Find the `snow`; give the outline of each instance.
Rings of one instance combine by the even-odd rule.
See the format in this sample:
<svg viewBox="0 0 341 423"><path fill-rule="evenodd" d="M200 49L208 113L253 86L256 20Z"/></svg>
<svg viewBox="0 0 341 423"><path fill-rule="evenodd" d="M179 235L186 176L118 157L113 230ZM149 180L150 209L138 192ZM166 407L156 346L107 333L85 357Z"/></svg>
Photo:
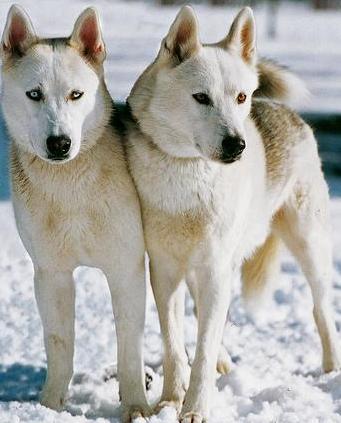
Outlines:
<svg viewBox="0 0 341 423"><path fill-rule="evenodd" d="M32 265L18 238L10 202L0 202L0 355L0 423L37 422L51 423L118 422L120 417L118 386L116 375L116 339L109 294L103 274L96 269L80 268L76 272L77 305L75 372L66 411L59 414L43 407L36 401L45 375L46 365L41 325L33 294ZM224 341L232 357L233 367L230 375L217 377L211 419L211 423L302 423L326 423L341 422L341 376L338 372L326 375L320 373L321 349L312 316L312 301L308 286L291 256L286 252L283 257L283 273L277 284L274 299L265 305L263 315L253 319L247 315L241 302L237 285L231 309L229 325L225 332ZM256 9L260 52L289 65L305 79L314 96L305 109L341 112L341 78L341 12L313 12L304 6L291 5L281 6L278 22L278 40L269 41L265 35L266 8L262 5ZM153 58L160 42L177 11L174 7L160 9L149 3L102 1L94 1L102 17L105 38L109 51L106 72L109 88L115 99L124 100L137 76ZM21 4L28 10L39 33L48 36L69 34L76 16L89 3L81 0L53 0L45 1L21 0ZM145 333L145 354L146 370L153 378L148 394L151 402L156 402L162 390L162 346L156 308L149 289L147 319ZM202 38L206 41L215 41L224 36L236 8L211 8L201 5L196 7L201 26ZM333 298L338 329L341 324L341 199L336 197L332 201L334 248ZM196 324L190 297L186 301L186 338L189 357L194 355ZM163 409L158 416L150 417L150 423L168 423L177 422L173 409ZM0 27L3 28L10 1L0 1ZM333 184L340 193L340 183L336 178Z"/></svg>
<svg viewBox="0 0 341 423"><path fill-rule="evenodd" d="M20 242L15 227L11 204L3 201L0 205L0 243L3 247L0 254L0 423L22 422L71 423L92 421L118 423L120 414L116 366L115 333L109 294L103 274L97 269L79 268L76 273L77 307L75 373L70 390L70 397L65 412L58 414L41 406L37 401L38 393L44 379L46 365L42 337L42 329L33 294L32 265ZM291 256L285 252L283 259L283 273L277 285L273 301L266 304L263 317L253 320L245 313L237 286L230 314L230 321L225 332L224 342L232 356L233 368L229 375L217 376L211 419L211 423L269 423L273 422L290 423L312 422L321 423L341 422L341 376L338 372L326 375L320 373L321 349L312 317L312 301L308 286ZM145 342L146 372L152 376L151 388L148 393L150 401L154 404L160 394L162 386L162 371L161 367L162 349L156 308L149 290ZM335 252L334 256L333 295L337 324L341 326L341 237L336 229L334 235ZM195 325L192 302L188 296L186 307L186 329L187 347L190 357L194 355ZM163 409L159 415L150 418L150 423L168 423L177 422L173 409ZM332 219L334 229L341 221L341 199L333 199L332 204Z"/></svg>

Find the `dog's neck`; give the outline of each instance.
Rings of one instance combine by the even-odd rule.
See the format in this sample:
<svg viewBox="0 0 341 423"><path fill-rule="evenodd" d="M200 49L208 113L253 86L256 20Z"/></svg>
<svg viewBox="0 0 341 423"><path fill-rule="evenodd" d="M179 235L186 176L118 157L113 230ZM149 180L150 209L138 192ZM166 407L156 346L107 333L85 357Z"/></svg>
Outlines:
<svg viewBox="0 0 341 423"><path fill-rule="evenodd" d="M206 161L200 157L177 157L170 154L161 149L159 145L154 140L150 135L145 133L139 121L135 116L131 107L127 100L125 107L121 112L120 119L123 123L124 127L124 134L128 137L133 133L139 137L139 138L143 138L143 141L150 151L154 151L155 154L159 156L160 160L170 165L172 164L177 167L181 168L187 165L191 166L195 163Z"/></svg>
<svg viewBox="0 0 341 423"><path fill-rule="evenodd" d="M116 138L118 138L111 127L106 127L94 145L90 148L82 152L74 159L64 164L52 164L41 159L35 155L22 150L16 143L12 141L11 164L11 170L13 190L20 195L29 196L34 192L39 193L45 198L51 197L55 198L68 196L73 202L72 193L91 189L104 171L103 167L108 167L113 159L113 154L120 155L123 159L122 147Z"/></svg>
<svg viewBox="0 0 341 423"><path fill-rule="evenodd" d="M172 156L164 152L151 140L150 136L144 134L137 125L129 129L129 138L127 152L134 181L139 193L144 208L152 207L169 214L205 212L211 205L212 192L223 168L218 163L198 158L180 158Z"/></svg>

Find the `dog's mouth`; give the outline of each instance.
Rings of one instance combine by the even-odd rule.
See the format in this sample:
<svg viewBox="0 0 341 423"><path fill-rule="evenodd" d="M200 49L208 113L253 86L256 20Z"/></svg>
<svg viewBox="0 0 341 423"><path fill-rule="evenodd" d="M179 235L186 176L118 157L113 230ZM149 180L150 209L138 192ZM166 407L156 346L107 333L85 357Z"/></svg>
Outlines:
<svg viewBox="0 0 341 423"><path fill-rule="evenodd" d="M69 154L62 156L58 156L48 155L47 157L48 161L53 162L63 162L69 159L70 157L70 155Z"/></svg>
<svg viewBox="0 0 341 423"><path fill-rule="evenodd" d="M220 157L219 161L225 164L230 164L240 160L242 157L242 153L240 153L234 156L230 156L226 157L227 156Z"/></svg>

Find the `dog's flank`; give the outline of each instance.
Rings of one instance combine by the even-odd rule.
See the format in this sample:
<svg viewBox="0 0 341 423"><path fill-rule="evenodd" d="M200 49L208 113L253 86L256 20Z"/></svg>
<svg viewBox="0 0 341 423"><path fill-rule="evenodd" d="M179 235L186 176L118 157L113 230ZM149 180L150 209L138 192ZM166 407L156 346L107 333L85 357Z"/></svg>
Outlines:
<svg viewBox="0 0 341 423"><path fill-rule="evenodd" d="M2 72L2 105L6 123L12 143L11 164L12 194L17 225L22 240L33 261L36 298L43 325L48 368L46 380L41 397L42 404L57 410L63 409L73 369L75 301L73 270L81 264L101 268L107 277L113 305L118 343L118 374L124 421L130 421L132 417L148 413L145 389L142 352L145 305L144 242L139 202L133 182L129 174L122 142L110 125L114 111L112 102L103 78L103 63L105 52L98 16L94 9L86 9L77 20L70 38L40 39L35 33L29 18L21 8L14 6L10 9L2 40L3 67Z"/></svg>
<svg viewBox="0 0 341 423"><path fill-rule="evenodd" d="M160 406L170 405L176 408L183 423L202 422L208 418L210 397L224 324L229 303L232 282L244 263L245 292L250 298L266 289L268 279L277 272L277 239L283 240L298 260L310 284L314 302L314 316L323 346L323 368L327 371L340 368L341 362L337 342L337 335L330 304L331 272L332 268L327 186L323 177L313 132L296 114L280 104L257 98L266 95L287 100L291 93L280 70L278 74L273 65L257 65L254 18L250 8L242 9L224 40L212 45L201 45L197 20L191 8L183 7L162 43L157 57L136 82L128 99L132 114L127 152L131 171L140 196L146 242L151 264L151 281L159 313L165 348L164 363L164 385ZM190 379L183 337L183 291L180 285L185 278L189 282L198 314L198 331L196 352Z"/></svg>

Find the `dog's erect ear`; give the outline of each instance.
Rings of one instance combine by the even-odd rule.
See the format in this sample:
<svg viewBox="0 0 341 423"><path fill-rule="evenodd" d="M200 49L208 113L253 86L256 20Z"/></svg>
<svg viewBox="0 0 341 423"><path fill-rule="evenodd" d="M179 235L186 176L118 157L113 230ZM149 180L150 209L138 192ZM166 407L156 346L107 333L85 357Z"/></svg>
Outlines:
<svg viewBox="0 0 341 423"><path fill-rule="evenodd" d="M95 8L89 7L83 11L76 21L72 34L70 38L70 43L80 51L82 55L86 57L87 60L97 63L102 63L106 55L104 42L102 36L100 23L98 14Z"/></svg>
<svg viewBox="0 0 341 423"><path fill-rule="evenodd" d="M251 8L245 6L238 14L234 20L228 35L221 43L225 49L232 49L238 52L245 62L250 64L254 64L256 60L256 29L254 17L253 13Z"/></svg>
<svg viewBox="0 0 341 423"><path fill-rule="evenodd" d="M2 53L5 57L13 55L20 57L24 55L26 50L35 42L37 38L33 26L27 13L18 5L12 5L8 13L6 24L2 37L1 46Z"/></svg>
<svg viewBox="0 0 341 423"><path fill-rule="evenodd" d="M188 6L183 6L170 28L168 35L164 38L163 44L165 52L169 55L171 59L179 63L183 62L197 52L200 48L201 44L199 38L198 22L195 14L192 8Z"/></svg>

